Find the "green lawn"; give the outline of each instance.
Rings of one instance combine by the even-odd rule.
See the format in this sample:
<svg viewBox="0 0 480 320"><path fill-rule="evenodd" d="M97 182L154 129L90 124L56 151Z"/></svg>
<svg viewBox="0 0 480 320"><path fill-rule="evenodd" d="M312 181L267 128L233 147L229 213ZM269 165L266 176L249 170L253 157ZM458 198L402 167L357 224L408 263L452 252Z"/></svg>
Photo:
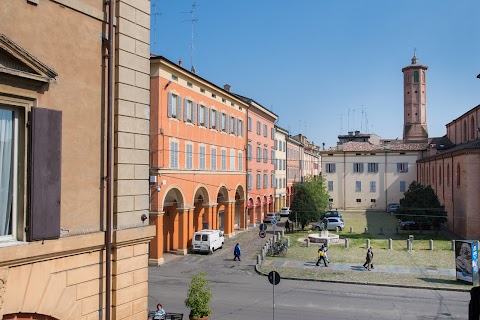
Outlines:
<svg viewBox="0 0 480 320"><path fill-rule="evenodd" d="M420 267L455 268L454 253L451 249L451 240L442 234L436 234L432 231L424 231L422 235L415 231L397 231L398 222L393 215L383 212L344 212L343 217L346 226L344 230L337 233L341 239L349 238L350 242L349 248L345 248L344 243L331 245L328 252L329 260L334 263L363 263L366 255L366 239L370 239L370 244L374 249L374 264L383 265L415 266ZM286 259L301 261L316 261L318 244L312 244L309 248L304 241L298 241L299 238L304 238L310 234L319 232L311 230L287 234L292 242ZM413 251L408 253L406 241L410 234L414 236ZM434 239L434 250L429 250L429 239ZM392 239L393 250L388 250L388 239ZM365 233L365 227L368 227L368 233ZM351 226L354 232L350 232Z"/></svg>

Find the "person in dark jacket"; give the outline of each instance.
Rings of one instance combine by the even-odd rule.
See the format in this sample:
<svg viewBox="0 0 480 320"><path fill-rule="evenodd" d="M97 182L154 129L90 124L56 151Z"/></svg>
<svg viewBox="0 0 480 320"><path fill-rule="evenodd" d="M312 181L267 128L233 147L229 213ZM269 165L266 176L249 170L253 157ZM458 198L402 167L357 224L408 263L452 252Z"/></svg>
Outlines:
<svg viewBox="0 0 480 320"><path fill-rule="evenodd" d="M367 250L366 258L366 262L363 264L364 268L365 268L370 271L370 270L374 268L373 265L373 248L370 246Z"/></svg>
<svg viewBox="0 0 480 320"><path fill-rule="evenodd" d="M240 257L241 255L241 251L239 243L237 243L234 249L234 261L238 258L239 261L241 261Z"/></svg>
<svg viewBox="0 0 480 320"><path fill-rule="evenodd" d="M321 248L318 249L318 259L316 265L317 266L319 266L319 263L323 260L325 267L329 267L328 266L326 258L326 256L327 246L326 248L324 244L322 244Z"/></svg>
<svg viewBox="0 0 480 320"><path fill-rule="evenodd" d="M290 232L290 223L288 219L287 219L285 223L285 232Z"/></svg>

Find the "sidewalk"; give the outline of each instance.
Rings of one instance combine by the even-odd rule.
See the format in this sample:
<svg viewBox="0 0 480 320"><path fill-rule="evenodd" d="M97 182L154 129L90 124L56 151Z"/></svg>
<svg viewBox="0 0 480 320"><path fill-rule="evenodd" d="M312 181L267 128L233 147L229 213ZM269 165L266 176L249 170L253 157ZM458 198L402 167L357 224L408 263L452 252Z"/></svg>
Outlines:
<svg viewBox="0 0 480 320"><path fill-rule="evenodd" d="M456 277L455 269L432 268L420 267L392 266L374 265L374 269L370 271L366 270L362 265L353 265L345 263L330 263L328 268L332 270L345 271L370 272L392 273L401 274L411 274L429 276L449 276ZM322 265L320 266L316 266L316 262L303 262L283 260L266 260L261 264L265 266L276 267L282 267L304 269L312 269L327 268Z"/></svg>

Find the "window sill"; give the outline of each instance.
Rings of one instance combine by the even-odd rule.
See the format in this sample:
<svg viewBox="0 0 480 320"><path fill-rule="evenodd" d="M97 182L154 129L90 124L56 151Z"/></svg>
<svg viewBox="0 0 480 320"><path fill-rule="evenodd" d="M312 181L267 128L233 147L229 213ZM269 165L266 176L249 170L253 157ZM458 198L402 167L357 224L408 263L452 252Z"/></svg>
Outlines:
<svg viewBox="0 0 480 320"><path fill-rule="evenodd" d="M13 246L18 245L23 245L28 243L26 242L15 240L6 240L4 241L0 241L0 248Z"/></svg>

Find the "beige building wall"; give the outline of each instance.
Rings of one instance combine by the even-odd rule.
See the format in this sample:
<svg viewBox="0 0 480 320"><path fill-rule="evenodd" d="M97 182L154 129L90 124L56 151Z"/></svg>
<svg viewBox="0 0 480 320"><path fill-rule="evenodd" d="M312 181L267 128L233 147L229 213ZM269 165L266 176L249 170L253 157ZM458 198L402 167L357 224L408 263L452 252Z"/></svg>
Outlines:
<svg viewBox="0 0 480 320"><path fill-rule="evenodd" d="M276 126L275 129L275 160L276 158L275 173L276 184L275 191L275 212L279 212L281 208L287 206L286 201L286 153L287 155L286 146L286 138L288 135L288 131Z"/></svg>
<svg viewBox="0 0 480 320"><path fill-rule="evenodd" d="M328 153L325 151L322 155L322 160L323 176L325 179L328 191L329 181L333 184L333 190L329 190L330 199L332 199L332 207L344 210L365 210L367 209L384 211L389 203L398 203L403 196L403 192L400 191L400 181L405 181L405 191L411 182L416 179L416 167L415 163L419 156L417 152L402 154L398 152L362 152ZM397 163L408 163L408 172L397 172ZM368 172L368 163L378 163L378 172ZM363 172L354 172L354 163L363 163ZM327 167L331 164L335 164L335 172L327 172ZM374 191L371 190L370 183L375 181L375 186ZM360 191L357 190L357 180L361 185Z"/></svg>
<svg viewBox="0 0 480 320"><path fill-rule="evenodd" d="M60 239L26 242L24 231L17 233L15 241L0 241L0 319L5 315L37 314L59 319L101 319L105 317L106 276L105 263L105 205L106 197L105 168L107 88L107 63L104 37L107 31L106 13L103 2L88 0L20 0L2 2L0 9L0 32L40 62L56 72L57 76L39 90L32 90L25 84L27 80L11 78L23 74L7 70L9 76L3 77L5 69L0 70L0 106L15 107L26 117L34 106L62 111L61 230ZM148 244L155 234L154 226L148 226L149 192L148 174L149 102L149 49L150 2L146 0L116 1L115 38L115 78L113 206L114 223L112 261L112 319L143 319L147 318L148 280ZM20 162L20 169L19 193L18 230L23 230L26 211L26 167ZM20 144L26 144L28 132L25 122L20 124L25 134ZM143 213L147 218L146 222L141 219Z"/></svg>

